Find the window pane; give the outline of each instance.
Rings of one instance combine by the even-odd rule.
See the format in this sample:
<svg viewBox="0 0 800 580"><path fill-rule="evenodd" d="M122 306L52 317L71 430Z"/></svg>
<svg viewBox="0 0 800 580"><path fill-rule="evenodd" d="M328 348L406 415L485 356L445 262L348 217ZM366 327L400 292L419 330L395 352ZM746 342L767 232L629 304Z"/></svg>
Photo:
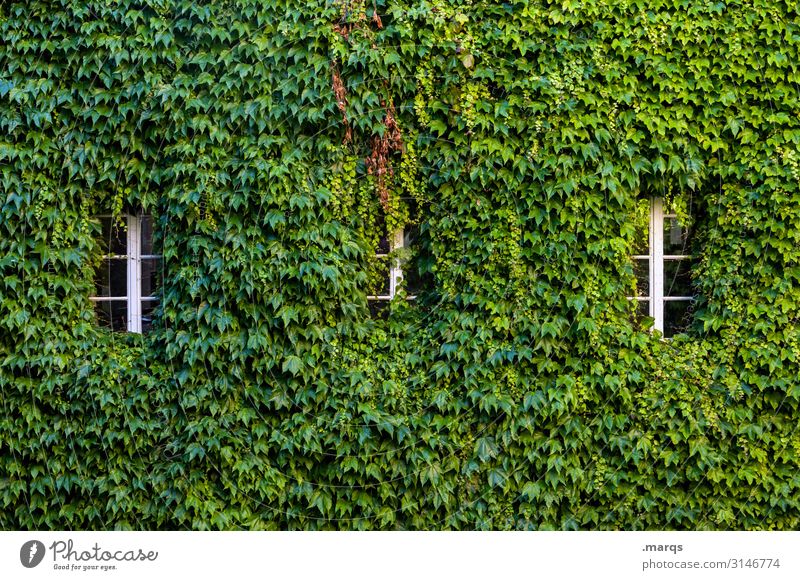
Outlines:
<svg viewBox="0 0 800 580"><path fill-rule="evenodd" d="M380 254L387 254L390 250L390 241L386 231L387 230L386 226L385 217L382 210L380 211L374 224L375 232L380 232L380 237L378 241L378 245L374 252Z"/></svg>
<svg viewBox="0 0 800 580"><path fill-rule="evenodd" d="M390 260L387 258L376 258L372 266L367 294L370 295L388 295L390 288Z"/></svg>
<svg viewBox="0 0 800 580"><path fill-rule="evenodd" d="M385 319L388 317L389 309L389 301L370 300L368 303L370 314L372 318L378 318Z"/></svg>
<svg viewBox="0 0 800 580"><path fill-rule="evenodd" d="M691 253L690 244L691 231L680 224L676 217L664 217L664 242L663 251L665 255L683 255Z"/></svg>
<svg viewBox="0 0 800 580"><path fill-rule="evenodd" d="M649 259L635 259L633 263L637 289L636 296L649 296L650 288Z"/></svg>
<svg viewBox="0 0 800 580"><path fill-rule="evenodd" d="M388 236L384 235L379 239L378 247L375 253L382 254L388 254L390 251L390 244Z"/></svg>
<svg viewBox="0 0 800 580"><path fill-rule="evenodd" d="M127 260L123 259L105 259L98 270L95 282L96 284L96 296L101 297L127 297Z"/></svg>
<svg viewBox="0 0 800 580"><path fill-rule="evenodd" d="M156 294L161 287L162 274L161 263L160 259L155 258L153 259L141 259L141 296L151 296Z"/></svg>
<svg viewBox="0 0 800 580"><path fill-rule="evenodd" d="M639 300L638 303L637 313L640 320L641 320L650 316L649 310L650 304L650 300Z"/></svg>
<svg viewBox="0 0 800 580"><path fill-rule="evenodd" d="M664 304L664 337L668 338L674 335L685 331L691 323L693 301L666 301Z"/></svg>
<svg viewBox="0 0 800 580"><path fill-rule="evenodd" d="M116 331L123 332L127 331L127 300L114 300L112 301L103 301L95 302L95 310L99 325L106 328Z"/></svg>
<svg viewBox="0 0 800 580"><path fill-rule="evenodd" d="M653 321L650 312L650 300L634 300L635 304L635 310L632 316L632 321L642 328L649 327L651 326ZM649 323L644 323L649 320Z"/></svg>
<svg viewBox="0 0 800 580"><path fill-rule="evenodd" d="M664 296L693 296L694 292L691 283L691 260L685 259L680 260L664 260Z"/></svg>
<svg viewBox="0 0 800 580"><path fill-rule="evenodd" d="M100 218L102 229L102 245L104 253L114 255L127 255L127 224L124 218L115 220L109 217Z"/></svg>
<svg viewBox="0 0 800 580"><path fill-rule="evenodd" d="M140 251L142 255L149 255L153 254L153 221L151 216L143 216L141 219L140 242L141 247Z"/></svg>
<svg viewBox="0 0 800 580"><path fill-rule="evenodd" d="M420 229L418 225L411 224L406 226L403 230L403 243L404 247L409 248L414 247L418 244L418 240L420 233Z"/></svg>
<svg viewBox="0 0 800 580"><path fill-rule="evenodd" d="M634 235L633 252L634 255L648 255L649 253L650 203L650 199L641 199L636 202L636 208L634 218L634 225L635 231Z"/></svg>
<svg viewBox="0 0 800 580"><path fill-rule="evenodd" d="M407 295L412 296L420 294L423 288L423 280L419 273L418 265L413 261L404 264L403 272L404 276L404 285Z"/></svg>
<svg viewBox="0 0 800 580"><path fill-rule="evenodd" d="M153 320L154 313L157 303L158 302L150 300L152 301L142 301L141 305L142 319L141 324L142 332L148 332L151 328Z"/></svg>

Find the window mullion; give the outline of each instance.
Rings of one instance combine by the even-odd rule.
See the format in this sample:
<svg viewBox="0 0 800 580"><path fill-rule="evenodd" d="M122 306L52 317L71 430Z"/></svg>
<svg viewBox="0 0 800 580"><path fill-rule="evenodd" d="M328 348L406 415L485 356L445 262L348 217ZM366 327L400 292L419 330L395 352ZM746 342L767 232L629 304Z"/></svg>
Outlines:
<svg viewBox="0 0 800 580"><path fill-rule="evenodd" d="M664 276L663 229L663 202L661 198L656 196L652 201L651 228L650 236L651 246L650 250L651 262L651 305L654 322L654 328L662 332L664 331L664 302L663 298Z"/></svg>
<svg viewBox="0 0 800 580"><path fill-rule="evenodd" d="M141 222L138 216L128 215L128 328L129 332L141 333L141 253L140 226Z"/></svg>

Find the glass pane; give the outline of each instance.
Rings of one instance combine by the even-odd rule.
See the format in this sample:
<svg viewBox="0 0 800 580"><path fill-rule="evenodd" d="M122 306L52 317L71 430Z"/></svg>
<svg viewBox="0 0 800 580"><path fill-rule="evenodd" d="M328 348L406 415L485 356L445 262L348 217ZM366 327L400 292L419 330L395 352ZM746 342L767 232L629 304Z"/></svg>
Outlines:
<svg viewBox="0 0 800 580"><path fill-rule="evenodd" d="M369 286L367 290L367 295L388 295L390 287L390 260L387 258L376 258L372 266L370 274Z"/></svg>
<svg viewBox="0 0 800 580"><path fill-rule="evenodd" d="M407 225L403 230L403 241L404 247L409 248L416 246L420 234L418 225Z"/></svg>
<svg viewBox="0 0 800 580"><path fill-rule="evenodd" d="M649 296L650 290L649 259L635 259L633 263L637 289L636 296Z"/></svg>
<svg viewBox="0 0 800 580"><path fill-rule="evenodd" d="M141 259L141 297L156 295L161 286L162 276L161 259L153 258L155 259Z"/></svg>
<svg viewBox="0 0 800 580"><path fill-rule="evenodd" d="M147 332L151 329L155 310L157 303L156 301L142 301L141 306L142 317L141 326L143 333Z"/></svg>
<svg viewBox="0 0 800 580"><path fill-rule="evenodd" d="M415 261L408 261L404 266L403 271L404 287L408 296L416 296L422 291L423 285L423 280L419 273L419 268Z"/></svg>
<svg viewBox="0 0 800 580"><path fill-rule="evenodd" d="M691 260L685 259L680 259L676 260L664 260L664 296L693 296L694 292L691 283Z"/></svg>
<svg viewBox="0 0 800 580"><path fill-rule="evenodd" d="M104 253L114 255L127 255L127 225L125 218L114 220L108 216L100 218L102 229L102 246Z"/></svg>
<svg viewBox="0 0 800 580"><path fill-rule="evenodd" d="M641 199L636 202L636 206L634 218L634 232L633 255L649 255L650 202L650 199Z"/></svg>
<svg viewBox="0 0 800 580"><path fill-rule="evenodd" d="M650 304L650 300L640 300L636 302L638 302L637 313L640 321L641 320L650 316L649 310Z"/></svg>
<svg viewBox="0 0 800 580"><path fill-rule="evenodd" d="M149 255L153 254L153 220L151 216L143 216L141 220L140 243L141 247L140 251L142 255Z"/></svg>
<svg viewBox="0 0 800 580"><path fill-rule="evenodd" d="M650 314L650 300L634 300L635 304L635 310L632 316L632 320L639 328L644 329L652 327L653 320Z"/></svg>
<svg viewBox="0 0 800 580"><path fill-rule="evenodd" d="M680 224L676 217L664 217L664 244L663 251L665 255L681 255L690 254L691 231Z"/></svg>
<svg viewBox="0 0 800 580"><path fill-rule="evenodd" d="M668 338L685 331L691 323L692 319L692 313L693 301L666 301L664 304L664 337Z"/></svg>
<svg viewBox="0 0 800 580"><path fill-rule="evenodd" d="M390 251L390 244L388 236L384 235L379 239L378 247L376 251L377 254L388 254Z"/></svg>
<svg viewBox="0 0 800 580"><path fill-rule="evenodd" d="M389 310L389 302L387 301L369 300L368 303L370 314L373 318L387 319Z"/></svg>
<svg viewBox="0 0 800 580"><path fill-rule="evenodd" d="M127 331L127 301L113 300L115 301L107 301L95 302L95 310L99 325L115 331L123 332Z"/></svg>
<svg viewBox="0 0 800 580"><path fill-rule="evenodd" d="M127 297L127 259L104 259L98 271L95 281L96 285L96 296L101 297Z"/></svg>
<svg viewBox="0 0 800 580"><path fill-rule="evenodd" d="M389 238L387 234L387 229L383 210L379 210L373 227L375 232L379 234L378 244L375 250L376 253L381 254L387 254L390 250Z"/></svg>

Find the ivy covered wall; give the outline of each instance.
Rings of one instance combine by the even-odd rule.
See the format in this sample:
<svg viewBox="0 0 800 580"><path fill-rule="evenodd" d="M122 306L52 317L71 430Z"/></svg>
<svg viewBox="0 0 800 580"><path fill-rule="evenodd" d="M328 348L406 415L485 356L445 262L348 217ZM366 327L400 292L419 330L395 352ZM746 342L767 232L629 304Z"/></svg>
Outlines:
<svg viewBox="0 0 800 580"><path fill-rule="evenodd" d="M800 132L798 79L800 16L794 0L401 1L161 0L27 0L0 3L0 523L1 528L266 529L594 529L796 529L800 524L800 331ZM667 342L634 315L632 255L637 201L655 193L678 207L697 207L694 282L698 298L690 331ZM153 330L145 335L113 333L98 327L90 298L102 251L95 215L138 207L155 216L165 278ZM407 261L423 284L415 301L397 297L386 317L371 316L366 302L379 232L413 224L420 236Z"/></svg>

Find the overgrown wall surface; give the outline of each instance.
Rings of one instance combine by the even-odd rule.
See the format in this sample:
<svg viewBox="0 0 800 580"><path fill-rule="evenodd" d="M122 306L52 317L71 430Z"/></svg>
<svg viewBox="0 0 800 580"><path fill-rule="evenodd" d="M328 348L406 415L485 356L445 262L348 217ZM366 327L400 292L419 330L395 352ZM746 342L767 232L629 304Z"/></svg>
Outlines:
<svg viewBox="0 0 800 580"><path fill-rule="evenodd" d="M30 1L0 3L0 524L1 528L555 529L796 529L800 524L799 362L800 234L798 79L800 21L794 1L376 2L154 1ZM665 342L632 315L635 201L655 193L696 214L695 318L687 334ZM94 215L139 207L157 217L164 282L153 331L142 336L107 332L96 325L91 297L101 252ZM367 302L377 231L413 222L420 232L411 263L423 282L416 300L395 299L387 318L370 317Z"/></svg>

